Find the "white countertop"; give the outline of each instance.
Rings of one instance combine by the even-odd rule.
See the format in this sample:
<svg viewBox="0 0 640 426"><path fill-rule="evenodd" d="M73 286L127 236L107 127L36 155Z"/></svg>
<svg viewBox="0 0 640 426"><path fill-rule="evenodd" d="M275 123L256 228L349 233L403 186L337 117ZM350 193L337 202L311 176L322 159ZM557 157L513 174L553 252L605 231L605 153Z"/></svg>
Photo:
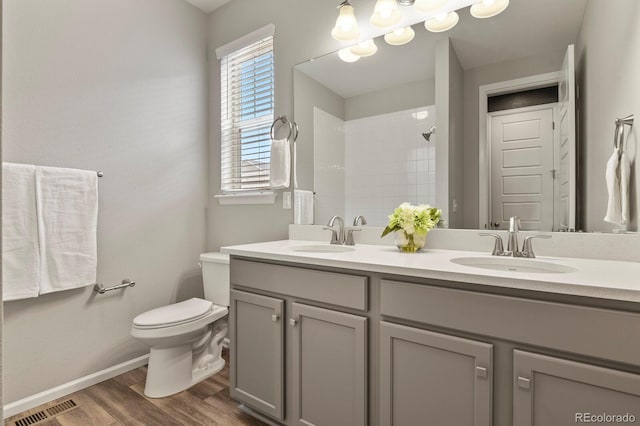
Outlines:
<svg viewBox="0 0 640 426"><path fill-rule="evenodd" d="M500 287L636 302L640 302L640 263L632 262L539 256L536 260L575 268L576 272L560 273L538 273L489 270L452 263L452 259L464 257L483 257L492 258L491 254L468 251L429 249L416 253L402 253L392 246L358 244L352 252L332 253L302 252L291 250L295 246L316 245L323 244L316 241L283 240L268 242L224 247L220 250L231 255L301 264L351 269L404 276L463 282ZM530 259L521 259L524 263Z"/></svg>

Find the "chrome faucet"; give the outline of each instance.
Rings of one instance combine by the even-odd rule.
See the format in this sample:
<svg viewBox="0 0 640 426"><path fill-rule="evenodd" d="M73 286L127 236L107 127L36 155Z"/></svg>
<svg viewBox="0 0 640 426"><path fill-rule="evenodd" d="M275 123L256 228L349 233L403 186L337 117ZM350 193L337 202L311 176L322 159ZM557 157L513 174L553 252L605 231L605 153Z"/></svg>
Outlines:
<svg viewBox="0 0 640 426"><path fill-rule="evenodd" d="M512 253L514 257L518 257L519 252L518 245L518 234L520 227L520 219L516 216L514 216L509 218L509 225L507 247L507 252Z"/></svg>
<svg viewBox="0 0 640 426"><path fill-rule="evenodd" d="M368 224L367 223L365 216L359 215L355 217L354 216L353 225L354 226L359 226L359 224L364 225Z"/></svg>
<svg viewBox="0 0 640 426"><path fill-rule="evenodd" d="M480 233L481 236L490 236L495 238L494 248L491 254L495 256L509 256L527 258L534 258L536 257L532 247L531 240L534 238L540 238L547 239L551 238L551 235L542 234L527 236L524 241L522 250L519 250L518 245L518 235L520 228L520 219L514 216L510 218L508 236L507 249L505 252L502 237L496 233Z"/></svg>
<svg viewBox="0 0 640 426"><path fill-rule="evenodd" d="M517 257L530 258L534 258L536 257L532 247L531 240L535 238L550 239L551 235L542 234L536 235L527 236L524 241L522 250Z"/></svg>
<svg viewBox="0 0 640 426"><path fill-rule="evenodd" d="M353 227L348 227L344 244L346 245L355 246L355 240L354 242L353 232L360 231L362 229L357 227L360 225L366 225L367 223L366 219L363 215L359 215L354 218L353 223Z"/></svg>
<svg viewBox="0 0 640 426"><path fill-rule="evenodd" d="M328 223L327 227L323 228L323 229L332 231L332 235L331 239L330 244L339 244L341 245L345 243L344 221L341 217L337 216L332 216ZM337 220L339 228L337 232L334 228L333 228Z"/></svg>

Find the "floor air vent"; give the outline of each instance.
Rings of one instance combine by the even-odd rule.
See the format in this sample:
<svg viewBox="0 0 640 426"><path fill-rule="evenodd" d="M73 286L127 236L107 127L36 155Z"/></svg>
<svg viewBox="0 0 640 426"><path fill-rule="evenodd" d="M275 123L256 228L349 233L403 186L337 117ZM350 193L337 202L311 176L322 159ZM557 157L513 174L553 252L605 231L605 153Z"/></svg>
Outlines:
<svg viewBox="0 0 640 426"><path fill-rule="evenodd" d="M47 408L43 410L19 419L14 421L14 426L32 426L49 419L74 408L78 405L71 399L69 399L53 406Z"/></svg>
<svg viewBox="0 0 640 426"><path fill-rule="evenodd" d="M38 412L22 418L15 421L15 426L28 426L33 425L48 419L47 415L43 410Z"/></svg>
<svg viewBox="0 0 640 426"><path fill-rule="evenodd" d="M70 399L69 399L46 409L46 412L51 416L55 416L64 412L72 409L76 407L76 405L74 401Z"/></svg>

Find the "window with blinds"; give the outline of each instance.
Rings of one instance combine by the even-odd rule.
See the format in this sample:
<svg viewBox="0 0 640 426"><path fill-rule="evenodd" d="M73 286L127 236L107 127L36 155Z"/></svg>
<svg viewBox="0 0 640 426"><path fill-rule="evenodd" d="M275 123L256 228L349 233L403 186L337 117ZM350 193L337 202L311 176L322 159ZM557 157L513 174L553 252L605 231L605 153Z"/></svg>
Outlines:
<svg viewBox="0 0 640 426"><path fill-rule="evenodd" d="M274 71L273 36L269 36L221 57L221 192L228 193L247 191L259 191L270 188L270 129L274 116Z"/></svg>

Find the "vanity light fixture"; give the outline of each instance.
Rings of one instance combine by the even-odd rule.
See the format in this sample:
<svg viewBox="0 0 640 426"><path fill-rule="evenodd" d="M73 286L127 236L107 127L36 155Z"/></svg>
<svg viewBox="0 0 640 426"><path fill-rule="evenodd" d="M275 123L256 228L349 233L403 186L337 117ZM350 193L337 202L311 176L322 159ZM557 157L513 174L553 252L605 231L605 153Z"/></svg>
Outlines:
<svg viewBox="0 0 640 426"><path fill-rule="evenodd" d="M450 11L452 12L438 14L433 18L425 21L425 28L432 32L442 32L447 31L453 28L458 23L459 19L459 15L454 11Z"/></svg>
<svg viewBox="0 0 640 426"><path fill-rule="evenodd" d="M374 9L374 11L370 19L370 23L374 26L380 28L387 28L396 25L401 21L402 15L398 8L397 0L377 0Z"/></svg>
<svg viewBox="0 0 640 426"><path fill-rule="evenodd" d="M448 0L416 0L414 6L414 7L418 12L426 14L427 13L432 13L436 12L440 10L444 7Z"/></svg>
<svg viewBox="0 0 640 426"><path fill-rule="evenodd" d="M504 11L509 5L509 0L483 0L471 6L470 11L471 15L477 18L489 18L497 15Z"/></svg>
<svg viewBox="0 0 640 426"><path fill-rule="evenodd" d="M393 45L403 45L409 43L415 36L415 32L410 26L402 28L399 28L385 35L384 39L388 44Z"/></svg>
<svg viewBox="0 0 640 426"><path fill-rule="evenodd" d="M352 53L351 48L345 48L338 51L338 55L341 60L345 62L350 63L355 62L360 59L360 56L356 55L357 54Z"/></svg>
<svg viewBox="0 0 640 426"><path fill-rule="evenodd" d="M339 14L334 27L331 32L332 37L337 40L340 41L354 42L358 40L360 36L360 32L357 21L354 14L354 9L350 4L348 0L346 0L338 6Z"/></svg>
<svg viewBox="0 0 640 426"><path fill-rule="evenodd" d="M351 53L360 57L366 57L371 56L376 53L378 49L373 39L370 39L365 41L361 42L354 46L350 48Z"/></svg>

